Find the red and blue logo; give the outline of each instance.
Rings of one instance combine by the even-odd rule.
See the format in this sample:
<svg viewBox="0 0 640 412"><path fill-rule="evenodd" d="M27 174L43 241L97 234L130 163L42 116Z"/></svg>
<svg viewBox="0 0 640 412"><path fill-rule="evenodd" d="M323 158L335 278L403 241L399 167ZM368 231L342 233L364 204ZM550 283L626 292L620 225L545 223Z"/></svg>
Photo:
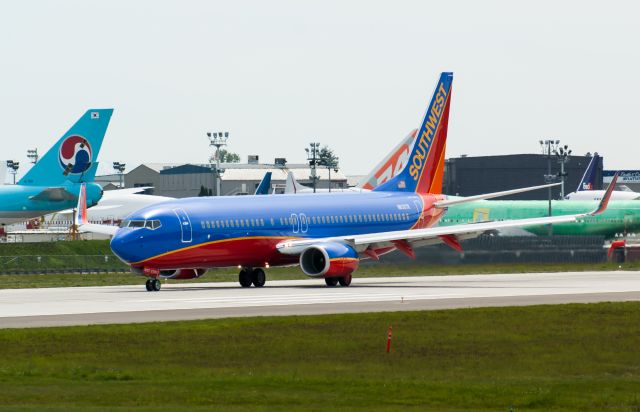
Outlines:
<svg viewBox="0 0 640 412"><path fill-rule="evenodd" d="M61 145L59 151L59 159L61 166L65 171L66 173L75 174L79 174L88 170L92 163L92 150L90 144L84 137L77 135L71 135L64 140Z"/></svg>

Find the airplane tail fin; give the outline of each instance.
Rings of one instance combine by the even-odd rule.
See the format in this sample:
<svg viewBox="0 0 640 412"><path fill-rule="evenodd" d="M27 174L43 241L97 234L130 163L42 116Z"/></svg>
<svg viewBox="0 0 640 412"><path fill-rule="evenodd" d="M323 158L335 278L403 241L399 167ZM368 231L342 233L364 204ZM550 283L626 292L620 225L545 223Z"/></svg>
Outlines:
<svg viewBox="0 0 640 412"><path fill-rule="evenodd" d="M408 158L415 141L417 129L415 129L410 133L387 154L383 160L379 162L371 172L359 182L358 187L368 190L371 190L384 183L398 174L404 167L407 164Z"/></svg>
<svg viewBox="0 0 640 412"><path fill-rule="evenodd" d="M374 189L376 191L394 191L428 193L440 194L442 190L442 179L444 171L444 161L453 78L453 73L443 72L440 77L432 98L417 134L415 143L409 155L408 161L400 173L390 180Z"/></svg>
<svg viewBox="0 0 640 412"><path fill-rule="evenodd" d="M304 188L301 184L297 182L293 174L290 170L287 174L285 189L284 193L287 194L294 194L302 191Z"/></svg>
<svg viewBox="0 0 640 412"><path fill-rule="evenodd" d="M584 174L575 192L589 190L595 190L596 188L595 184L596 180L596 174L600 159L600 156L596 153L592 158L589 164L586 169Z"/></svg>
<svg viewBox="0 0 640 412"><path fill-rule="evenodd" d="M17 184L30 186L37 185L50 186L62 184L67 181L77 183L81 182L92 181L95 176L97 165L97 159L112 113L114 109L92 109L87 111L25 175Z"/></svg>
<svg viewBox="0 0 640 412"><path fill-rule="evenodd" d="M87 209L86 194L86 184L82 182L78 196L78 203L76 213L75 222L74 222L76 226L80 226L88 223Z"/></svg>
<svg viewBox="0 0 640 412"><path fill-rule="evenodd" d="M257 188L254 194L257 195L264 195L269 194L269 189L271 185L272 172L266 172L263 178Z"/></svg>

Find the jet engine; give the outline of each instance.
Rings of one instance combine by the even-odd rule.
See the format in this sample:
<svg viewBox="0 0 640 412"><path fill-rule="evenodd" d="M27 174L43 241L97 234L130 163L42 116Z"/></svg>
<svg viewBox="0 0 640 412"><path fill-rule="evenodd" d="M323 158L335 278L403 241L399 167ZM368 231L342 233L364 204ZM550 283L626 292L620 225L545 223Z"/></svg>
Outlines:
<svg viewBox="0 0 640 412"><path fill-rule="evenodd" d="M359 262L358 253L350 245L338 242L327 242L316 245L310 246L303 251L300 256L300 264L301 268L306 275L312 277L323 277L327 278L348 276L358 268Z"/></svg>

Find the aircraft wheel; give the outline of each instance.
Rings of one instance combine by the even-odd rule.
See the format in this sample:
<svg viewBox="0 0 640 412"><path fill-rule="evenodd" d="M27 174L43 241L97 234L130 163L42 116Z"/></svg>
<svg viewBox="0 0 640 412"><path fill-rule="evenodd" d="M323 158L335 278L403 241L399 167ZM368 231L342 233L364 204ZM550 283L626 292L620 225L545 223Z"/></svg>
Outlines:
<svg viewBox="0 0 640 412"><path fill-rule="evenodd" d="M160 280L156 279L152 279L151 286L152 284L153 291L160 291L161 287L161 283Z"/></svg>
<svg viewBox="0 0 640 412"><path fill-rule="evenodd" d="M341 286L345 286L346 287L350 285L352 280L352 275L348 275L343 277L338 278L338 280Z"/></svg>
<svg viewBox="0 0 640 412"><path fill-rule="evenodd" d="M331 287L335 287L338 283L338 278L334 277L328 277L330 278L325 278L325 282L327 286Z"/></svg>
<svg viewBox="0 0 640 412"><path fill-rule="evenodd" d="M153 287L151 283L152 281L152 279L147 279L146 282L145 287L146 285L146 290L150 292L151 291L153 291Z"/></svg>
<svg viewBox="0 0 640 412"><path fill-rule="evenodd" d="M255 287L263 287L266 281L266 276L264 270L260 268L257 268L253 270L251 274L252 282Z"/></svg>
<svg viewBox="0 0 640 412"><path fill-rule="evenodd" d="M252 279L250 270L245 268L244 268L240 271L239 276L239 282L242 287L250 287L252 283Z"/></svg>

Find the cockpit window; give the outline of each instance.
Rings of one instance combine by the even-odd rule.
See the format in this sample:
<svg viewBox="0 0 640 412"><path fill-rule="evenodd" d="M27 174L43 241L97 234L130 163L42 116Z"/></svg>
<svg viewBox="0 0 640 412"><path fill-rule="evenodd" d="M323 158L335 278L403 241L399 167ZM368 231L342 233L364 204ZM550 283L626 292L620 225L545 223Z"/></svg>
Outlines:
<svg viewBox="0 0 640 412"><path fill-rule="evenodd" d="M126 227L135 228L145 228L153 230L160 228L161 224L160 220L125 220L118 226L122 228Z"/></svg>
<svg viewBox="0 0 640 412"><path fill-rule="evenodd" d="M133 228L137 228L144 227L145 225L145 221L143 220L131 220L128 226L129 227Z"/></svg>

